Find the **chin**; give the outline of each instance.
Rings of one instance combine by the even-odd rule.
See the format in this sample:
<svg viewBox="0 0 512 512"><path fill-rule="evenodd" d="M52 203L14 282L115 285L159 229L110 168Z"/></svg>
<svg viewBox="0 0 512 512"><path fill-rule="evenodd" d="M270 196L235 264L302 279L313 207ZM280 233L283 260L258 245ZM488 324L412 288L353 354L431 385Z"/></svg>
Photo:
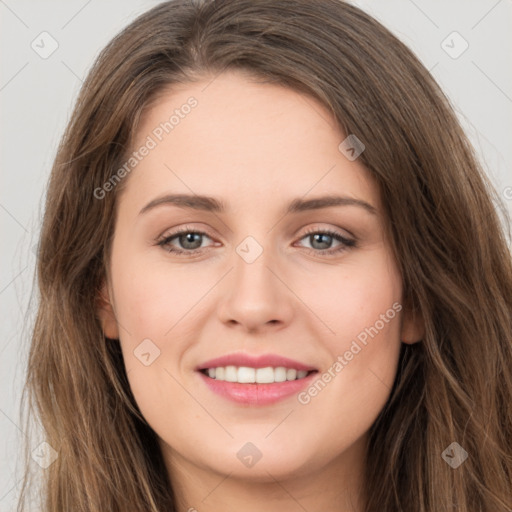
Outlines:
<svg viewBox="0 0 512 512"><path fill-rule="evenodd" d="M288 448L282 445L278 446L269 440L258 442L231 440L230 446L208 454L208 458L201 457L201 465L207 466L209 470L221 474L230 474L230 478L248 479L254 482L267 482L276 480L284 480L290 477L297 477L310 475L312 471L318 470L322 465L320 461L315 462L313 453L307 453L298 449L297 443L292 443Z"/></svg>

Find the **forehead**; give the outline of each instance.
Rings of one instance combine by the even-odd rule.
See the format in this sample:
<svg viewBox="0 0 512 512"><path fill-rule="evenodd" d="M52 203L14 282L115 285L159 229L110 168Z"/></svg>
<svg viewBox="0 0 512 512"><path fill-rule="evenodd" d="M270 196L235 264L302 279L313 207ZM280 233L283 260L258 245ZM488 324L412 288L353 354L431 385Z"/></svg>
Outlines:
<svg viewBox="0 0 512 512"><path fill-rule="evenodd" d="M258 210L263 205L309 195L342 194L362 198L378 207L379 199L377 189L369 173L360 162L348 160L338 147L346 137L327 108L316 99L280 85L264 83L259 79L232 72L190 83L180 84L160 93L145 111L134 137L132 152L144 146L152 147L137 164L129 177L128 194L149 200L154 196L163 192L205 194L226 199L228 207L243 203Z"/></svg>

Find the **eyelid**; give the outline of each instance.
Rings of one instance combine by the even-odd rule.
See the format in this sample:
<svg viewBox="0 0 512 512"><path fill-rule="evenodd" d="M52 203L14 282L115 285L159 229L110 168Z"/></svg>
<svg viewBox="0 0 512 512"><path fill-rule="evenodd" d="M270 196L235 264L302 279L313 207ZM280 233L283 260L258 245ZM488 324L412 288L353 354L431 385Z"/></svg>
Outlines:
<svg viewBox="0 0 512 512"><path fill-rule="evenodd" d="M158 236L154 241L160 241L160 240L175 236L179 234L193 232L201 234L205 234L211 238L216 238L209 232L208 228L198 227L193 227L189 225L184 226L180 227L173 231L171 229L169 234L166 234L168 230L164 231L164 233ZM312 227L308 227L304 233L299 237L302 238L309 234L313 234L321 231L323 233L330 231L345 237L342 233L339 233L340 230L346 232L348 236L354 239L358 239L353 233L348 230L344 228L334 227L324 227L316 224Z"/></svg>
<svg viewBox="0 0 512 512"><path fill-rule="evenodd" d="M337 227L323 227L319 225L315 225L312 227L307 228L305 232L302 234L301 238L309 234L313 234L319 232L323 232L321 233L328 232L335 233L335 234L347 239L350 237L351 239L356 240L356 236L352 233L346 229ZM345 235L340 231L344 231L347 235Z"/></svg>

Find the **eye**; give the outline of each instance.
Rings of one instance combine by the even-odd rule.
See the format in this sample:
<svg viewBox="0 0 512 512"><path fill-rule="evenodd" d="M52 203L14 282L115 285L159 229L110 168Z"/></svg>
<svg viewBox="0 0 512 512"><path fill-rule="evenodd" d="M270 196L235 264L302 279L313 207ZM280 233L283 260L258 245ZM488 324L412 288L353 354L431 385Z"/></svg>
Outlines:
<svg viewBox="0 0 512 512"><path fill-rule="evenodd" d="M308 231L300 240L309 239L312 248L306 247L304 248L316 255L329 255L338 254L352 247L356 247L356 240L350 239L344 236L339 232L327 229L313 229ZM212 239L204 232L196 230L186 226L157 241L157 245L163 247L167 252L180 255L193 256L203 250L202 243L204 237ZM339 247L331 248L333 242L339 242ZM174 240L181 247L172 244Z"/></svg>
<svg viewBox="0 0 512 512"><path fill-rule="evenodd" d="M161 239L157 242L157 245L161 246L168 252L176 254L182 254L193 255L201 251L202 239L204 237L210 238L206 233L192 229L186 226L173 233ZM182 249L171 244L174 239L182 246Z"/></svg>
<svg viewBox="0 0 512 512"><path fill-rule="evenodd" d="M301 240L308 239L312 247L311 249L306 247L311 253L323 255L326 254L328 255L337 254L347 250L352 247L356 247L356 241L348 238L336 231L328 229L311 229L306 232L305 236L301 238ZM330 247L334 241L339 242L339 246L331 249Z"/></svg>

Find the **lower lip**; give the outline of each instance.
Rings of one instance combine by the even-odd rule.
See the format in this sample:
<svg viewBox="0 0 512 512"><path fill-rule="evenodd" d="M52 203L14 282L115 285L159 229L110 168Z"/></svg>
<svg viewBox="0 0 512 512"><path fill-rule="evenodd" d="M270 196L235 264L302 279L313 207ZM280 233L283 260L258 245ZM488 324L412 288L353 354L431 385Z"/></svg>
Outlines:
<svg viewBox="0 0 512 512"><path fill-rule="evenodd" d="M305 387L317 376L318 372L314 372L301 379L276 383L262 384L245 384L218 380L211 378L200 372L198 373L205 383L213 392L239 404L252 405L270 405L298 393Z"/></svg>

